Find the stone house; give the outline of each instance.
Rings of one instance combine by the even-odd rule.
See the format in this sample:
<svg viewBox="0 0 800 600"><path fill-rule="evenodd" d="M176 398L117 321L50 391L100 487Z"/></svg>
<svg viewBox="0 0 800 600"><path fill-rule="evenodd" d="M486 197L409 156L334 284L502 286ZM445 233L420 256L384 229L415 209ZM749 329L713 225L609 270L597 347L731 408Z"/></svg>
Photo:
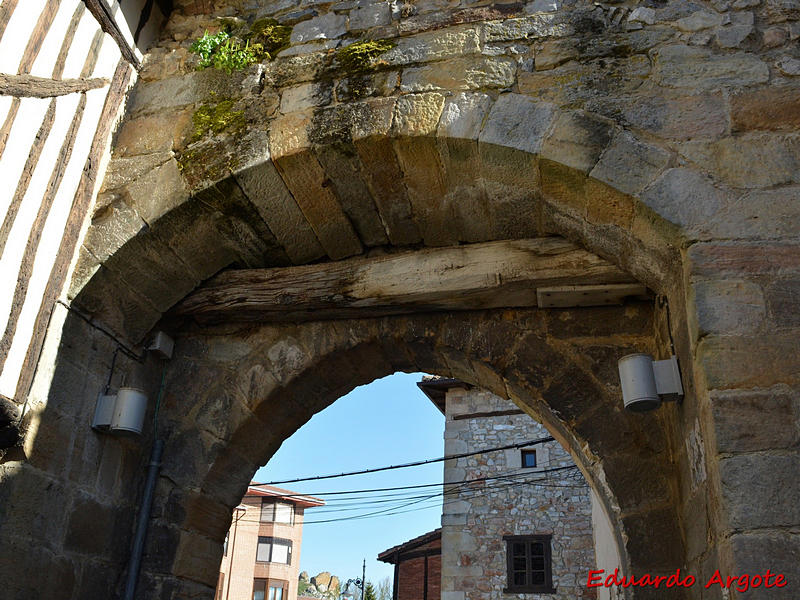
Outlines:
<svg viewBox="0 0 800 600"><path fill-rule="evenodd" d="M297 600L302 531L305 509L323 506L324 500L267 485L251 484L241 502L235 509L230 529L226 538L214 600Z"/></svg>
<svg viewBox="0 0 800 600"><path fill-rule="evenodd" d="M394 600L494 600L512 595L522 598L542 597L572 599L597 597L596 590L585 587L588 571L600 564L611 570L620 563L613 545L607 544L610 530L589 487L568 453L551 437L545 428L509 401L455 379L425 378L418 385L445 415L445 455L466 454L479 450L519 444L520 447L448 460L444 467L445 487L441 528L384 551L378 559L395 564ZM441 573L441 580L431 585L431 573ZM523 442L548 440L526 446ZM595 547L604 549L596 556Z"/></svg>

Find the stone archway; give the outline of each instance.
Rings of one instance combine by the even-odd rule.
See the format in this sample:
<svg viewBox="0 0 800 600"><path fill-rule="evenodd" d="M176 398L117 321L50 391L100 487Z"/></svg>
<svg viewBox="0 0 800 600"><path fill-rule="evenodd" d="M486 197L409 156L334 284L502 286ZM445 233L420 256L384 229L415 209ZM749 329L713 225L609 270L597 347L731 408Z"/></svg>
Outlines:
<svg viewBox="0 0 800 600"><path fill-rule="evenodd" d="M756 568L798 572L796 482L787 478L798 466L793 394L798 384L797 321L791 309L797 276L795 212L775 206L796 198L795 174L780 160L797 152L792 118L760 119L745 108L791 99L793 90L771 48L751 51L686 46L679 27L640 19L632 30L620 30L620 7L570 6L555 15L525 14L525 7L450 10L442 20L416 17L383 69L366 77L372 82L399 70L438 82L431 88L376 90L329 105L315 100L319 85L348 82L324 52L285 58L231 76L191 70L178 21L168 26L163 47L154 49L116 143L116 151L73 276L72 306L130 345L138 344L171 307L224 267L283 267L428 246L559 235L612 262L668 300L644 345L665 352L671 334L684 371L687 402L657 416L676 471L667 491L674 505L675 527L683 562L702 579L718 567L732 574ZM137 442L97 437L87 431L95 396L106 382L117 343L73 314L57 316L28 417L27 462L2 466L2 542L8 553L53 565L53 594L69 598L101 597L115 587L123 570L145 455ZM192 494L163 476L144 568L165 598L209 593L203 579L240 479L224 481L252 434L244 427L229 431L242 446L210 442L216 458L200 494ZM426 317L384 317L386 323L407 320L411 339L396 339L427 370L447 372L502 392L491 358L469 355L478 346L454 342L452 352L427 356ZM508 57L483 56L494 43L537 45L541 57L577 55L577 62L541 74L518 60L510 79L470 83L467 67L512 64ZM229 106L209 92L230 96L248 127L191 137L192 114ZM576 454L610 458L626 439L605 448L575 421L560 434ZM198 474L207 468L201 436L183 431L183 445L171 455ZM629 516L621 519L632 569L647 568L645 539ZM288 393L315 392L322 398L351 383L315 380L313 369L286 388ZM38 589L35 568L26 577L5 557L0 569L21 595ZM594 483L621 502L624 473L605 470ZM797 17L791 10L769 1L756 27ZM734 148L750 156L775 156L764 169L737 169ZM200 29L214 20L197 3L179 2ZM509 394L524 406L537 396L520 377ZM576 377L601 385L583 356L573 355ZM404 367L402 356L363 375L363 380ZM140 376L151 391L158 388L158 366L150 364ZM566 418L532 402L556 431ZM303 419L287 414L272 445ZM750 492L756 486L769 490L769 502L751 503ZM248 327L231 323L219 336L247 335ZM664 19L680 19L674 11L688 3L666 2ZM189 357L193 330L176 329ZM113 383L132 365L120 355ZM244 350L236 343L214 349L230 356ZM191 399L178 409L194 415L200 407ZM535 83L551 76L561 83L550 89ZM222 369L219 380L235 382L237 373ZM378 340L362 347L390 353ZM641 489L643 500L665 494ZM583 87L597 92L589 103ZM694 68L708 61L711 72Z"/></svg>
<svg viewBox="0 0 800 600"><path fill-rule="evenodd" d="M653 308L646 303L619 307L556 311L479 311L309 323L189 331L178 343L181 359L170 368L164 418L169 435L159 500L166 506L183 506L181 514L164 515L152 525L160 534L167 560L145 577L153 585L176 578L182 587L214 586L221 541L228 529L231 511L257 468L305 421L352 388L399 370L426 370L460 378L512 398L529 413L544 421L571 452L603 499L609 513L616 517L618 542L627 556L627 568L633 573L670 573L685 561L676 504L677 479L665 424L672 419L664 413L644 418L622 411L614 371L618 354L635 348L655 351ZM191 407L184 405L184 398L194 398Z"/></svg>

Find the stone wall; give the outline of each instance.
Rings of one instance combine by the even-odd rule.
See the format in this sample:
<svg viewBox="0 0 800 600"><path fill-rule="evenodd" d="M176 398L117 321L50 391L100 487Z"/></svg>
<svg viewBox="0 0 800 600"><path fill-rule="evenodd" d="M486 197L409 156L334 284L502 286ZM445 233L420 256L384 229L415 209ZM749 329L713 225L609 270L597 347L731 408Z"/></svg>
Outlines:
<svg viewBox="0 0 800 600"><path fill-rule="evenodd" d="M557 2L443 4L427 0L402 5L181 0L146 60L80 250L68 299L89 317L131 345L140 342L167 311L204 280L226 267L274 267L429 246L560 234L621 266L660 295L655 326L630 346L679 357L687 393L685 401L641 422L615 414L614 363L626 343L614 338L619 328L593 313L583 339L561 344L588 317L552 318L548 342L534 342L523 314L510 311L519 356L532 361L541 345L565 367L546 379L497 345L489 355L480 339L489 322L461 314L446 327L382 321L382 335L416 357L408 360L370 338L370 356L350 347L346 382L333 372L320 379L314 369L324 355L308 332L364 340L358 327L279 329L258 362L271 403L283 408L275 383L324 396L362 381L362 361L373 376L404 368L462 375L541 413L596 474L634 573L648 568L652 540L663 544L659 568L684 563L703 579L719 567L728 575L770 568L800 581L797 490L798 450L798 279L798 11L795 1ZM102 333L56 314L52 330L65 340L41 361L27 444L29 461L3 464L4 525L3 546L46 553L72 578L58 588L65 598L100 580L107 589L121 576L124 535L101 561L83 547L93 541L64 536L88 511L127 531L141 478L139 446L96 440L85 426L113 350ZM245 488L251 456L268 457L252 445L244 416L214 409L213 434L197 434L195 398L175 418L171 452L186 473L206 472L203 486L185 480L177 467L161 480L144 585L164 596L207 592L204 570L215 557L232 508ZM198 71L189 45L225 17L246 28L270 14L292 29L289 48L240 72ZM387 39L395 45L353 73L333 44ZM457 338L466 324L476 327L474 347L432 341L422 326ZM290 409L269 425L269 448L275 448L297 423ZM28 527L45 519L27 508L70 505L51 531ZM600 389L602 410L583 397L567 406L556 401L580 384ZM21 590L38 582L6 563L7 579ZM222 346L196 341L209 355L190 363L206 369ZM177 338L192 339L193 323L166 321ZM221 389L213 399L197 394L214 407L241 405ZM124 482L95 487L99 464L104 478L117 473ZM231 354L253 342L244 334L225 347ZM771 591L770 600L797 597L796 587ZM694 589L689 596L718 599L723 591ZM173 381L190 380L181 361ZM660 475L637 482L641 471ZM234 376L221 366L214 377Z"/></svg>
<svg viewBox="0 0 800 600"><path fill-rule="evenodd" d="M455 492L448 494L446 487L442 523L442 600L498 600L511 597L534 600L595 598L595 592L586 587L586 577L595 564L589 487L570 456L556 441L530 446L535 451L537 464L523 479L486 481L474 486L455 487ZM495 416L486 413L514 412L515 404L485 391L452 387L446 396L445 454L455 454L521 443L550 437L546 429L526 414ZM502 592L508 585L505 535L547 534L551 535L552 577L556 594L509 594ZM460 481L521 474L520 448L446 461L444 469L444 482ZM574 467L548 474L543 470ZM541 483L523 483L538 479Z"/></svg>

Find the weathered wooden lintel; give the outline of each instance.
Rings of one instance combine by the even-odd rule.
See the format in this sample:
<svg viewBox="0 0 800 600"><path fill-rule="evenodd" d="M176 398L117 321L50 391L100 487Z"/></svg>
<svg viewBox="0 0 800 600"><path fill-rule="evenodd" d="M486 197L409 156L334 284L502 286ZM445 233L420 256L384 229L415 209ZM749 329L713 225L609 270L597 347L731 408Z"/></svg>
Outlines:
<svg viewBox="0 0 800 600"><path fill-rule="evenodd" d="M322 264L273 269L226 270L210 280L172 309L172 315L192 317L202 323L216 323L230 321L298 321L328 319L370 317L421 312L523 307L537 307L537 288L573 285L628 284L636 282L633 278L609 262L559 237L493 242L345 260ZM645 287L632 287L638 291L645 294Z"/></svg>

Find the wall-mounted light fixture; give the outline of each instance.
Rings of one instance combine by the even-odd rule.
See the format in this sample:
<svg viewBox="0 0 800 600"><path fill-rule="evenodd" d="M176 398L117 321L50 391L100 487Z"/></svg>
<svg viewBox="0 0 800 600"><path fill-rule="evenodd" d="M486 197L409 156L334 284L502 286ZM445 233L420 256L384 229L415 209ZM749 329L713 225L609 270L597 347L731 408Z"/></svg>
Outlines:
<svg viewBox="0 0 800 600"><path fill-rule="evenodd" d="M663 401L676 401L682 398L684 393L676 356L664 360L654 361L652 355L641 353L637 353L624 356L618 361L618 365L625 409L634 412L645 412L658 408Z"/></svg>
<svg viewBox="0 0 800 600"><path fill-rule="evenodd" d="M146 393L140 389L132 387L120 387L116 394L110 394L108 387L105 392L98 395L92 426L95 431L109 433L138 435L142 433L148 400ZM157 332L152 343L147 349L161 359L166 360L171 357L174 346L173 340L163 332ZM112 375L114 362L112 360ZM109 375L109 384L112 379Z"/></svg>

